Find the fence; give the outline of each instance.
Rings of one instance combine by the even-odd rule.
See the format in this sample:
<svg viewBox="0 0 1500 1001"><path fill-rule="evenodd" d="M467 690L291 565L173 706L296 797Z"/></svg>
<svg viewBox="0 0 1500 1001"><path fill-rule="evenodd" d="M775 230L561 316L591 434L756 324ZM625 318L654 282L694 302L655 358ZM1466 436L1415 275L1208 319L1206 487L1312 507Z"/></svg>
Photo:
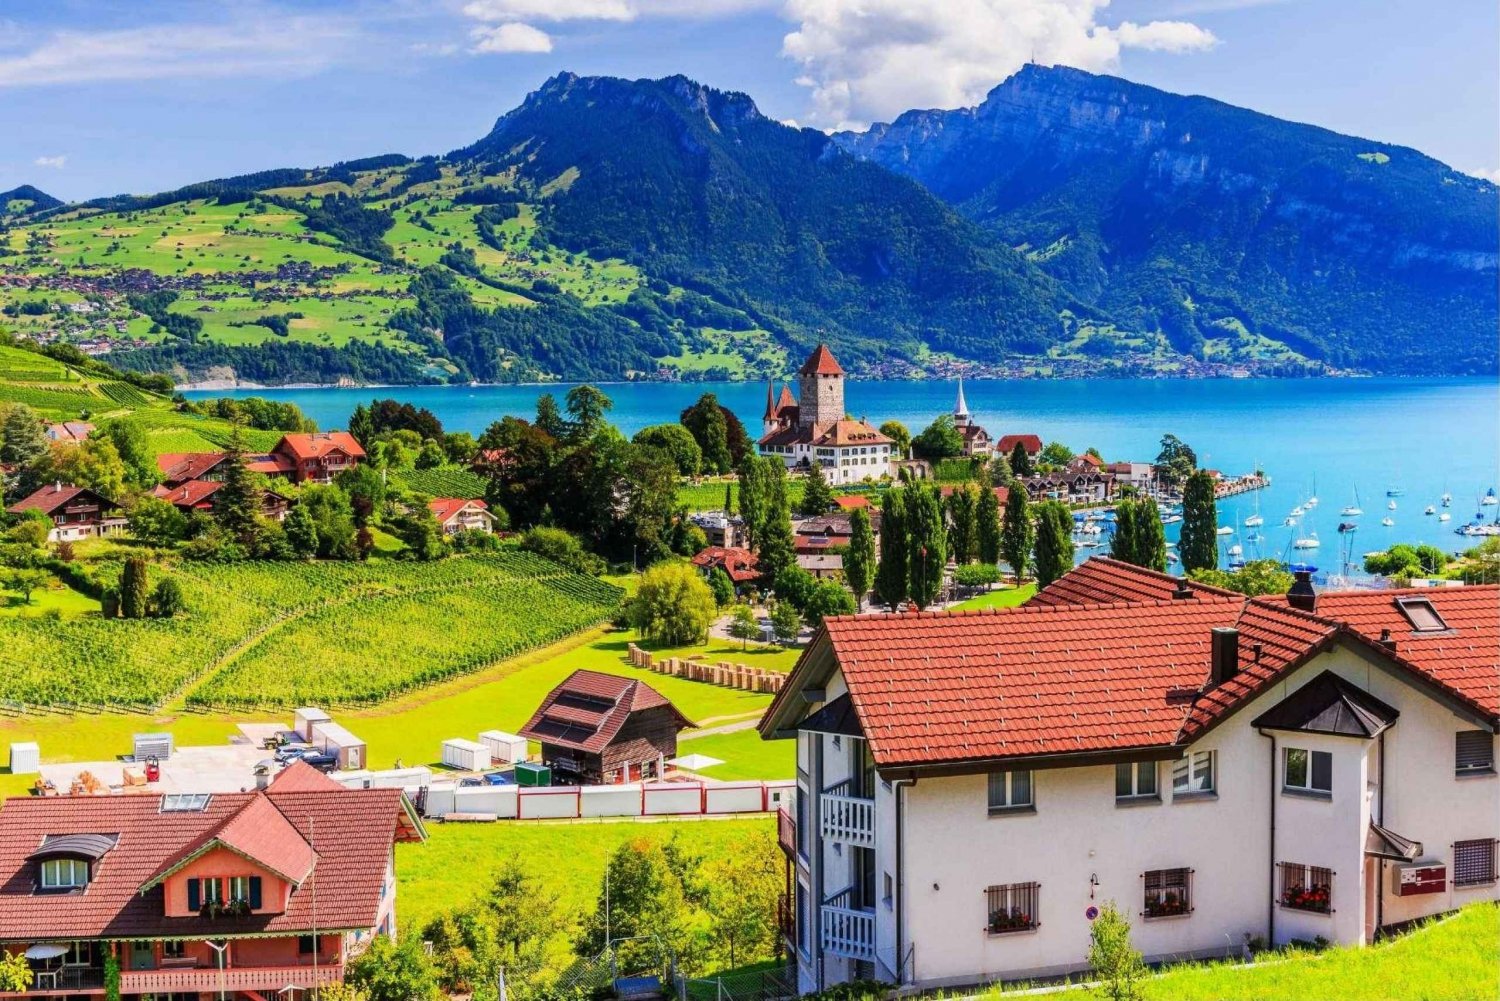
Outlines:
<svg viewBox="0 0 1500 1001"><path fill-rule="evenodd" d="M440 783L425 788L424 817L441 818L456 815L471 819L524 820L667 816L709 816L772 812L790 806L796 783L790 781L705 783L691 782L637 783L619 785L535 787L499 786L463 787Z"/></svg>
<svg viewBox="0 0 1500 1001"><path fill-rule="evenodd" d="M768 969L749 970L711 978L692 979L679 977L676 987L679 1001L789 1001L798 997L795 969L788 966L776 966Z"/></svg>
<svg viewBox="0 0 1500 1001"><path fill-rule="evenodd" d="M628 645L627 660L631 665L662 674L749 691L773 694L779 692L786 679L786 674L773 670L730 662L706 663L673 657L659 658L632 643Z"/></svg>

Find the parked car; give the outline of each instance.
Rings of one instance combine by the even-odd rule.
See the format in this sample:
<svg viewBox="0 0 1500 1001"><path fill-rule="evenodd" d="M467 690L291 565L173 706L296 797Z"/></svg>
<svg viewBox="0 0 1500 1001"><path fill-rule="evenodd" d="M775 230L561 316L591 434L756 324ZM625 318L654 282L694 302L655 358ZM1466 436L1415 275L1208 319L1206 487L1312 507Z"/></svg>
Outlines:
<svg viewBox="0 0 1500 1001"><path fill-rule="evenodd" d="M278 748L275 752L275 759L279 762L286 764L308 755L318 753L317 749L308 744L290 744Z"/></svg>
<svg viewBox="0 0 1500 1001"><path fill-rule="evenodd" d="M324 772L336 771L339 765L339 759L337 754L324 752L314 749L309 749L306 753L302 754L300 760Z"/></svg>

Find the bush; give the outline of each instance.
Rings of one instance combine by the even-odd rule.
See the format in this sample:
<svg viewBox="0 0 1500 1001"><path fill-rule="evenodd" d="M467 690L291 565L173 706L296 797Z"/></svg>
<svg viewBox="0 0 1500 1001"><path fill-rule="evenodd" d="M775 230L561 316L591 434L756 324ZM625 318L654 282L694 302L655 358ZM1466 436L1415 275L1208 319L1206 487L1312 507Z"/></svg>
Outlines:
<svg viewBox="0 0 1500 1001"><path fill-rule="evenodd" d="M519 547L577 572L597 576L605 572L606 565L603 559L585 550L578 538L561 529L539 526L527 530L518 539Z"/></svg>
<svg viewBox="0 0 1500 1001"><path fill-rule="evenodd" d="M644 636L657 643L674 646L700 642L706 638L709 627L718 613L712 592L689 563L673 561L657 563L643 573L635 597L629 602L629 617L632 626Z"/></svg>
<svg viewBox="0 0 1500 1001"><path fill-rule="evenodd" d="M998 566L984 563L975 563L958 566L954 572L954 580L958 585L966 587L977 587L986 586L999 582L1002 576Z"/></svg>
<svg viewBox="0 0 1500 1001"><path fill-rule="evenodd" d="M164 618L170 618L185 611L185 603L181 587L173 577L164 577L153 590L150 604L153 616Z"/></svg>

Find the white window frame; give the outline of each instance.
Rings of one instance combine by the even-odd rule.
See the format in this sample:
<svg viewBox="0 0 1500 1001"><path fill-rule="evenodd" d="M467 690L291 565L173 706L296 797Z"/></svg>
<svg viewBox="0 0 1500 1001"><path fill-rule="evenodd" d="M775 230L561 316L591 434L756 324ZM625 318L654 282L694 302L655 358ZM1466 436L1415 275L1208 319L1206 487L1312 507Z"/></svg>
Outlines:
<svg viewBox="0 0 1500 1001"><path fill-rule="evenodd" d="M1287 746L1283 748L1282 763L1282 791L1295 794L1325 797L1331 797L1333 781L1332 774L1332 753L1308 748ZM1328 784L1326 788L1315 785L1317 769L1314 763L1321 754L1327 761ZM1303 773L1301 782L1292 782L1292 756L1295 752L1306 756L1302 769Z"/></svg>
<svg viewBox="0 0 1500 1001"><path fill-rule="evenodd" d="M89 880L89 863L83 860L67 858L45 859L41 863L41 885L43 889L54 890L85 888Z"/></svg>
<svg viewBox="0 0 1500 1001"><path fill-rule="evenodd" d="M1172 786L1174 800L1217 796L1217 754L1216 750L1186 751L1173 765ZM1206 768L1207 784L1202 783L1201 778Z"/></svg>
<svg viewBox="0 0 1500 1001"><path fill-rule="evenodd" d="M987 778L987 806L990 816L1035 810L1035 773L1028 769L1015 769L988 773ZM1024 776L1024 780L1018 783L1017 776ZM1023 791L1018 791L1018 786L1023 787Z"/></svg>
<svg viewBox="0 0 1500 1001"><path fill-rule="evenodd" d="M1160 801L1160 780L1158 762L1151 760L1149 761L1121 762L1116 764L1115 781L1115 797L1118 802ZM1121 769L1128 769L1130 792L1121 794L1120 789ZM1143 791L1141 778L1149 774L1151 787L1148 791Z"/></svg>
<svg viewBox="0 0 1500 1001"><path fill-rule="evenodd" d="M228 878L228 901L243 901L248 907L250 899L250 876L233 876Z"/></svg>

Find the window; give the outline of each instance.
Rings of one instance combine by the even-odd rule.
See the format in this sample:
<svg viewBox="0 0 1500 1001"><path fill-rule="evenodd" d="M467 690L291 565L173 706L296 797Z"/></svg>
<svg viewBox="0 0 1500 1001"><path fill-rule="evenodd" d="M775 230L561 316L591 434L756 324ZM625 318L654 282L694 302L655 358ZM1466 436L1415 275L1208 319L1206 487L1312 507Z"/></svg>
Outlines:
<svg viewBox="0 0 1500 1001"><path fill-rule="evenodd" d="M89 866L86 861L73 859L49 859L41 862L41 884L44 889L65 889L86 887L89 877Z"/></svg>
<svg viewBox="0 0 1500 1001"><path fill-rule="evenodd" d="M1474 839L1454 843L1453 878L1455 887L1460 887L1491 884L1496 883L1496 838Z"/></svg>
<svg viewBox="0 0 1500 1001"><path fill-rule="evenodd" d="M1425 597L1406 597L1397 599L1397 604L1416 632L1434 632L1447 630L1448 626L1436 610L1429 599Z"/></svg>
<svg viewBox="0 0 1500 1001"><path fill-rule="evenodd" d="M1331 775L1332 759L1331 752L1317 751L1289 747L1284 749L1284 767L1283 786L1285 790L1295 792L1308 792L1331 796Z"/></svg>
<svg viewBox="0 0 1500 1001"><path fill-rule="evenodd" d="M229 900L234 901L248 902L250 894L249 888L250 878L243 876L230 877L229 884Z"/></svg>
<svg viewBox="0 0 1500 1001"><path fill-rule="evenodd" d="M1033 930L1039 927L1039 883L1032 882L1016 884L993 885L986 888L987 914L987 930L990 935L996 935Z"/></svg>
<svg viewBox="0 0 1500 1001"><path fill-rule="evenodd" d="M92 966L95 958L95 943L90 940L75 940L67 943L68 951L63 958L63 966Z"/></svg>
<svg viewBox="0 0 1500 1001"><path fill-rule="evenodd" d="M1455 770L1458 775L1494 772L1493 734L1486 730L1460 731L1455 736Z"/></svg>
<svg viewBox="0 0 1500 1001"><path fill-rule="evenodd" d="M988 774L988 809L991 814L1033 808L1032 783L1032 772L1027 770L996 772Z"/></svg>
<svg viewBox="0 0 1500 1001"><path fill-rule="evenodd" d="M796 888L796 918L798 946L802 953L808 953L810 940L807 889L800 881Z"/></svg>
<svg viewBox="0 0 1500 1001"><path fill-rule="evenodd" d="M1116 765L1115 786L1115 795L1118 800L1133 800L1158 799L1157 770L1156 761L1147 762L1120 763Z"/></svg>
<svg viewBox="0 0 1500 1001"><path fill-rule="evenodd" d="M883 876L882 888L883 894L883 901L888 907L892 905L893 901L893 878L889 871L884 871Z"/></svg>
<svg viewBox="0 0 1500 1001"><path fill-rule="evenodd" d="M187 955L186 948L186 940L166 940L162 942L162 955L164 959L174 959L178 960L185 959Z"/></svg>
<svg viewBox="0 0 1500 1001"><path fill-rule="evenodd" d="M1144 888L1144 905L1143 916L1148 919L1181 916L1191 913L1191 886L1193 870L1189 868L1168 869L1148 871L1143 874Z"/></svg>
<svg viewBox="0 0 1500 1001"><path fill-rule="evenodd" d="M1283 907L1315 913L1328 914L1334 913L1331 904L1331 890L1334 873L1331 869L1294 863L1280 863L1280 902Z"/></svg>
<svg viewBox="0 0 1500 1001"><path fill-rule="evenodd" d="M1212 794L1216 792L1216 751L1199 751L1186 753L1173 764L1173 790L1174 798L1205 794Z"/></svg>
<svg viewBox="0 0 1500 1001"><path fill-rule="evenodd" d="M317 940L315 936L307 935L302 936L298 936L298 951L299 955L311 955L316 952Z"/></svg>

